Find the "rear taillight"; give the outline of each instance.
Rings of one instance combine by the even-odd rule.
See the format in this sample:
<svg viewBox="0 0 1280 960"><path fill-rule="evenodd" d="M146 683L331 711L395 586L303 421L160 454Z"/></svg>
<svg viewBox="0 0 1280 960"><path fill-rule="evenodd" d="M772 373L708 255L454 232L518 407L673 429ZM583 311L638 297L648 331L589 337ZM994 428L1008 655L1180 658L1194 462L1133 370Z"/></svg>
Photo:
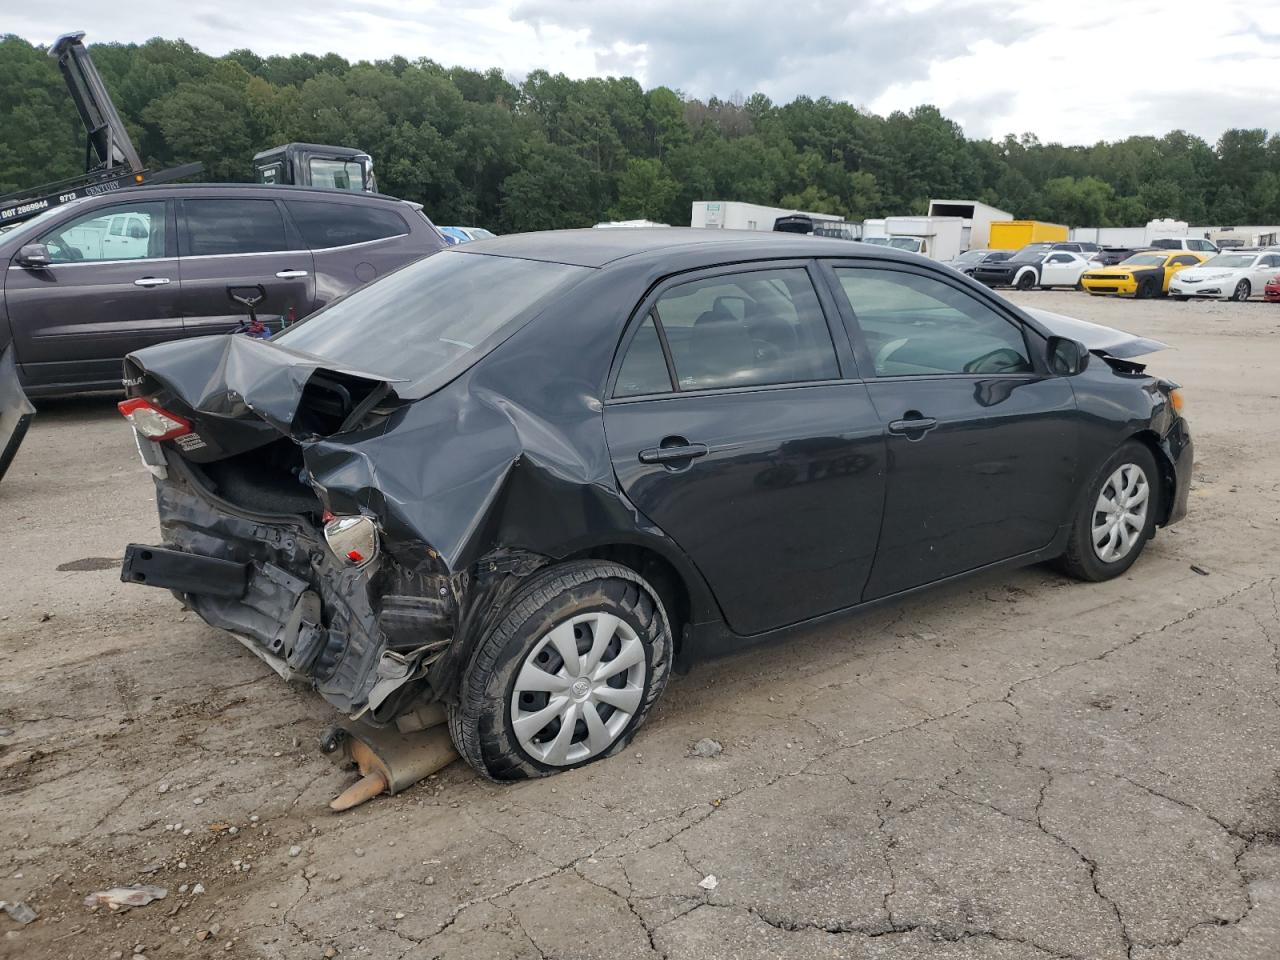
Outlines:
<svg viewBox="0 0 1280 960"><path fill-rule="evenodd" d="M378 535L377 528L373 520L365 516L352 516L334 517L327 513L323 530L326 541L335 555L355 567L364 567L376 558L378 547Z"/></svg>
<svg viewBox="0 0 1280 960"><path fill-rule="evenodd" d="M188 420L169 412L142 398L135 398L119 402L118 407L119 411L142 436L157 442L174 439L192 433L192 428Z"/></svg>

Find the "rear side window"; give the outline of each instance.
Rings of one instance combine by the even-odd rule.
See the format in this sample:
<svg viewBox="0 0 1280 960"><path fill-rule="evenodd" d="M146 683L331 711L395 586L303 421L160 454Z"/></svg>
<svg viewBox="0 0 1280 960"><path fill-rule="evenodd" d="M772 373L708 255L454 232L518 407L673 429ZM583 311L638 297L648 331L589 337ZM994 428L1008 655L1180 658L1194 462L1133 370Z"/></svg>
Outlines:
<svg viewBox="0 0 1280 960"><path fill-rule="evenodd" d="M314 250L367 242L404 235L409 232L405 221L393 210L379 204L335 203L286 199L285 203L306 244Z"/></svg>
<svg viewBox="0 0 1280 960"><path fill-rule="evenodd" d="M806 269L800 268L754 271L693 281L669 289L659 299L655 311L671 352L680 391L689 391L834 379L841 375L826 320Z"/></svg>
<svg viewBox="0 0 1280 960"><path fill-rule="evenodd" d="M1022 330L989 307L949 284L916 274L872 268L836 268L836 273L870 352L877 376L927 376L943 374L991 374L1032 372Z"/></svg>
<svg viewBox="0 0 1280 960"><path fill-rule="evenodd" d="M206 198L184 200L184 254L189 256L239 254L288 250L283 216L273 199Z"/></svg>
<svg viewBox="0 0 1280 960"><path fill-rule="evenodd" d="M637 330L627 349L614 392L616 397L625 397L670 392L672 386L665 358L652 314L649 314Z"/></svg>

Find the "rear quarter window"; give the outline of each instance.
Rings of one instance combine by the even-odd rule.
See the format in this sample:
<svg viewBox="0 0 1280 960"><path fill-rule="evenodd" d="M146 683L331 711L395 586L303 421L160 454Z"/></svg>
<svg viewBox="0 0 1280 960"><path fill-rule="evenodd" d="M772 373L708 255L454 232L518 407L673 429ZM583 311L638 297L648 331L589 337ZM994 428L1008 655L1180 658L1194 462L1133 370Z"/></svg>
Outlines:
<svg viewBox="0 0 1280 960"><path fill-rule="evenodd" d="M318 201L286 200L285 204L305 243L313 249L329 248L386 239L407 234L409 229L404 219L394 210L379 204L335 203Z"/></svg>

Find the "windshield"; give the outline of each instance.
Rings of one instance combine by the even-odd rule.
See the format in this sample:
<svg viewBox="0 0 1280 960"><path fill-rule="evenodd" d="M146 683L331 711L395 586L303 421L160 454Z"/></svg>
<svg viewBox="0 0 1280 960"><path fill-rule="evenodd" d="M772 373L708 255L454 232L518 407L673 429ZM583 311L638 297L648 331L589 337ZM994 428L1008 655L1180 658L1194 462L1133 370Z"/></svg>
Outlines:
<svg viewBox="0 0 1280 960"><path fill-rule="evenodd" d="M911 252L919 252L921 240L910 237L891 237L888 242L889 246L898 249Z"/></svg>
<svg viewBox="0 0 1280 960"><path fill-rule="evenodd" d="M456 375L503 340L515 320L532 318L535 308L552 293L594 272L590 268L529 260L463 253L457 250L440 253L414 263L360 289L271 339L295 351L339 362L344 367L369 371L418 385L443 373Z"/></svg>
<svg viewBox="0 0 1280 960"><path fill-rule="evenodd" d="M1204 262L1201 266L1206 268L1210 267L1236 269L1251 266L1255 259L1254 255L1234 254L1220 254Z"/></svg>
<svg viewBox="0 0 1280 960"><path fill-rule="evenodd" d="M1019 251L1007 261L1010 263L1039 263L1045 258L1046 254L1043 250L1028 250L1024 249Z"/></svg>
<svg viewBox="0 0 1280 960"><path fill-rule="evenodd" d="M862 242L877 245L883 245L888 246L890 242L888 237L864 237Z"/></svg>
<svg viewBox="0 0 1280 960"><path fill-rule="evenodd" d="M981 261L987 256L987 251L979 250L971 250L963 253L956 258L956 262L965 263L976 263Z"/></svg>
<svg viewBox="0 0 1280 960"><path fill-rule="evenodd" d="M1130 257L1122 262L1120 266L1126 267L1149 266L1162 266L1167 258L1167 255L1153 254L1144 254Z"/></svg>

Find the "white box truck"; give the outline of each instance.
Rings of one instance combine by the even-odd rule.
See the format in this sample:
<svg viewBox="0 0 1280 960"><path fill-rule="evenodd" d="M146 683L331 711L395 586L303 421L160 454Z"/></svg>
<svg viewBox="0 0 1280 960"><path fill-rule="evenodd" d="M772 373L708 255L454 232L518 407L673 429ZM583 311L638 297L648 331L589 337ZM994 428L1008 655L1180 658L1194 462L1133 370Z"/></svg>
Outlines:
<svg viewBox="0 0 1280 960"><path fill-rule="evenodd" d="M928 217L958 217L962 219L962 250L977 249L987 249L989 245L991 223L997 221L1008 221L1014 219L1011 214L975 200L930 199L927 213Z"/></svg>
<svg viewBox="0 0 1280 960"><path fill-rule="evenodd" d="M837 221L843 219L837 215L794 210L733 201L696 201L692 203L691 228L773 231L776 219L796 214L803 214L813 219Z"/></svg>
<svg viewBox="0 0 1280 960"><path fill-rule="evenodd" d="M958 257L963 250L964 219L959 217L926 216L886 217L885 227L891 246L920 254L941 262L948 262Z"/></svg>

